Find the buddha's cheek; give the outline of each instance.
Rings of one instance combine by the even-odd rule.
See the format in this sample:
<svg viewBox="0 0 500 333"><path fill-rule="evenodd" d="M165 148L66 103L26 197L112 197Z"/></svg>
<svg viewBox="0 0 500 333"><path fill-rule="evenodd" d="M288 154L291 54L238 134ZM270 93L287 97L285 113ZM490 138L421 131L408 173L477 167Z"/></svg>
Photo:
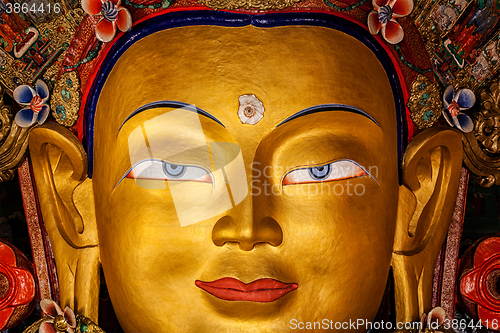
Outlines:
<svg viewBox="0 0 500 333"><path fill-rule="evenodd" d="M174 202L167 190L148 189L137 186L133 180L126 179L98 209L97 216L100 243L101 259L110 295L120 320L128 321L130 309L145 316L151 316L151 320L164 317L167 312L189 312L189 308L199 297L199 291L194 282L199 276L200 270L215 249L210 237L213 223L203 222L188 226L180 227Z"/></svg>
<svg viewBox="0 0 500 333"><path fill-rule="evenodd" d="M273 198L271 203L275 209L273 217L280 222L283 232L282 256L292 262L299 280L300 307L296 308L299 318L327 318L340 321L360 318L373 319L379 306L387 279L391 257L396 217L395 209L397 198L395 188L380 186L368 177L361 178L321 184L288 185L284 190L284 195ZM307 306L309 304L322 304L321 308Z"/></svg>

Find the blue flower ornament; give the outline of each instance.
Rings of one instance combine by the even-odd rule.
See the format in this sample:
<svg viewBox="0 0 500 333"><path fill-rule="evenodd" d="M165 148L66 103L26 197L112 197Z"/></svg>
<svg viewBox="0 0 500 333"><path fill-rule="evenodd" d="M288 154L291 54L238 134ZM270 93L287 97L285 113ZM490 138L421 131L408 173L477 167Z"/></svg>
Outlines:
<svg viewBox="0 0 500 333"><path fill-rule="evenodd" d="M26 107L20 110L16 115L14 120L19 127L29 127L38 121L39 124L43 124L48 117L50 109L49 105L47 104L49 97L49 91L45 82L37 79L35 89L34 89L28 85L23 85L19 86L14 90L13 95L16 102L21 105Z"/></svg>
<svg viewBox="0 0 500 333"><path fill-rule="evenodd" d="M448 86L445 91L443 97L443 105L442 114L450 126L455 127L464 132L468 133L472 131L474 127L473 122L469 116L461 112L470 108L475 104L476 98L473 92L469 89L461 89L455 93L453 86Z"/></svg>

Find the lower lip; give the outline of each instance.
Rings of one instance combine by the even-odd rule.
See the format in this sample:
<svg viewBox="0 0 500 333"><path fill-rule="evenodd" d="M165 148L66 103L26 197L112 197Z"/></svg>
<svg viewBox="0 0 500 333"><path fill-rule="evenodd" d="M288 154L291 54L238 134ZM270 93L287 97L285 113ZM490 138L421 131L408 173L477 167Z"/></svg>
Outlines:
<svg viewBox="0 0 500 333"><path fill-rule="evenodd" d="M195 282L196 286L218 298L229 301L240 301L263 302L272 302L282 297L288 293L298 288L298 284L294 283L284 283L270 278L256 280L248 284L246 284L234 278L227 277L210 282L205 282L197 280Z"/></svg>

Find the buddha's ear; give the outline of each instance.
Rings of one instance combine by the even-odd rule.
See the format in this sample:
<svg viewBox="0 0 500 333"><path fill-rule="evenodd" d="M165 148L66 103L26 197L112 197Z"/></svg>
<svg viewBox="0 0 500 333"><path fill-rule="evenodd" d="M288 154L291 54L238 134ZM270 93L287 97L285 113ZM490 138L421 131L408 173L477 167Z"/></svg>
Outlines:
<svg viewBox="0 0 500 333"><path fill-rule="evenodd" d="M419 319L422 313L429 311L431 306L433 276L436 260L447 233L455 205L462 162L462 145L461 140L457 133L449 129L434 127L426 130L418 134L407 147L404 157L403 166L403 182L399 191L398 214L392 263L395 282L396 318L398 322L414 321Z"/></svg>
<svg viewBox="0 0 500 333"><path fill-rule="evenodd" d="M46 229L50 240L56 263L62 307L69 306L77 313L88 317L97 323L98 311L99 283L99 252L92 180L87 177L87 157L82 145L72 132L55 123L47 123L32 130L29 139L30 153L41 210Z"/></svg>

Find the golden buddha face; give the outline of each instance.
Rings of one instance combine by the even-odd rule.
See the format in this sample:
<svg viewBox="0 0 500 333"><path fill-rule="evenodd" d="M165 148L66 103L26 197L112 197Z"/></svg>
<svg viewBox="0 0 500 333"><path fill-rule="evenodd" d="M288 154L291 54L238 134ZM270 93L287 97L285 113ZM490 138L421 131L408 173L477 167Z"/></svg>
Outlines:
<svg viewBox="0 0 500 333"><path fill-rule="evenodd" d="M112 302L122 327L129 332L286 332L315 321L334 329L334 324L359 320L371 321L377 312L387 280L394 240L398 194L398 179L396 119L392 90L384 69L370 50L354 38L336 30L319 27L237 28L194 26L171 29L153 34L135 43L115 65L102 90L96 111L95 130L94 188L101 260ZM264 106L264 117L254 125L241 123L238 112L241 95L254 95ZM141 112L134 111L157 101L176 101L195 106L208 114L160 103ZM351 330L343 326L342 332L366 331L364 325ZM336 104L322 113L319 106ZM301 116L301 111L312 107L313 111Z"/></svg>

